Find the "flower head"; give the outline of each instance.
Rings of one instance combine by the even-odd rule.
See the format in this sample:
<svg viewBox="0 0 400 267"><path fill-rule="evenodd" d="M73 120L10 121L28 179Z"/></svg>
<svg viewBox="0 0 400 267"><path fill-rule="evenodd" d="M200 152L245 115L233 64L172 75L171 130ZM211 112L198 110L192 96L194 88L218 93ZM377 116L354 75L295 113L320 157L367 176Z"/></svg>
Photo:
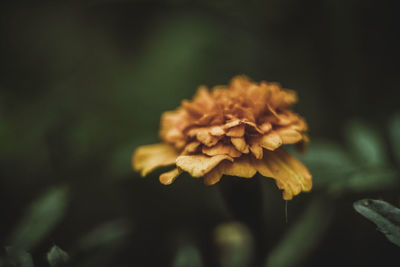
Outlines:
<svg viewBox="0 0 400 267"><path fill-rule="evenodd" d="M243 76L236 76L228 86L216 86L210 91L205 87L200 87L192 101L184 100L181 106L175 110L165 112L161 118L160 137L163 143L139 147L135 152L133 158L133 167L144 176L156 168L175 164L175 169L160 175L160 181L164 184L171 184L184 170L194 177L204 177L204 184L211 185L217 183L224 174L246 178L251 178L258 172L263 176L275 179L278 187L283 190L283 198L288 200L302 191L310 191L312 186L312 177L306 167L281 147L290 144L303 144L309 141L306 135L307 125L304 119L290 110L291 106L297 101L297 96L294 91L282 89L279 84L266 82L256 83Z"/></svg>

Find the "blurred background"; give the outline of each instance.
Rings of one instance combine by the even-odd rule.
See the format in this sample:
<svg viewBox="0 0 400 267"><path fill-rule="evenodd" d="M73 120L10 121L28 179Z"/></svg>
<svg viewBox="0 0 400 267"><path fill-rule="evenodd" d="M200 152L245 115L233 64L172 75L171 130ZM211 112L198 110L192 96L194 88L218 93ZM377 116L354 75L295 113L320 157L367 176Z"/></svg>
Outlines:
<svg viewBox="0 0 400 267"><path fill-rule="evenodd" d="M376 226L353 210L353 202L363 198L383 199L399 207L400 136L398 52L399 43L398 34L399 18L394 1L351 0L345 1L324 0L286 1L271 0L197 1L176 0L154 1L83 0L79 1L4 1L0 6L0 266L57 266L65 260L69 266L375 266L398 259L399 249L376 230ZM200 180L183 175L171 186L160 185L157 171L143 180L130 166L132 152L140 145L158 142L159 119L163 111L175 109L183 99L192 97L199 85L213 86L228 83L232 77L244 73L255 80L278 81L283 87L297 90L300 100L294 109L308 120L312 142L306 155L298 155L310 168L314 177L314 190L286 203L272 180L259 177L247 180L227 177L217 186L205 187Z"/></svg>

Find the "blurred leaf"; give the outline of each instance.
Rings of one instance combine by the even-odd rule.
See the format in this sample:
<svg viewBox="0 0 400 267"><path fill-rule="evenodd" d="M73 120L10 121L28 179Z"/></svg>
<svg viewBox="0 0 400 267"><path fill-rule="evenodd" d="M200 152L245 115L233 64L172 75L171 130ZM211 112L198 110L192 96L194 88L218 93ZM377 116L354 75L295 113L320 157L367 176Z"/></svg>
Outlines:
<svg viewBox="0 0 400 267"><path fill-rule="evenodd" d="M113 221L104 224L98 227L91 231L81 239L79 240L78 245L79 249L84 250L84 251L93 249L99 247L115 245L124 239L130 232L130 230L127 223L123 221Z"/></svg>
<svg viewBox="0 0 400 267"><path fill-rule="evenodd" d="M175 267L199 267L203 266L200 253L198 249L192 245L190 244L183 244L178 250L176 255L175 256L172 266Z"/></svg>
<svg viewBox="0 0 400 267"><path fill-rule="evenodd" d="M397 113L391 120L389 124L389 131L392 150L396 158L398 164L400 165L400 113Z"/></svg>
<svg viewBox="0 0 400 267"><path fill-rule="evenodd" d="M346 136L353 153L360 161L363 164L375 166L379 166L386 165L388 161L386 154L386 148L384 144L384 140L377 130L367 126L367 125L359 121L352 121L346 129Z"/></svg>
<svg viewBox="0 0 400 267"><path fill-rule="evenodd" d="M336 144L328 142L312 142L307 152L305 155L297 155L308 167L315 178L314 183L315 187L324 186L330 186L333 184L338 183L340 179L344 179L357 168L357 165L347 152L340 146Z"/></svg>
<svg viewBox="0 0 400 267"><path fill-rule="evenodd" d="M324 233L327 229L332 218L333 212L328 203L320 198L315 198L309 205L301 217L286 233L275 249L274 249L269 253L265 266L270 267L280 267L284 266L287 267L299 265L313 250L321 239Z"/></svg>
<svg viewBox="0 0 400 267"><path fill-rule="evenodd" d="M34 266L31 254L14 247L9 246L5 248L7 253L8 258L7 259L7 265L5 266L27 267L34 267Z"/></svg>
<svg viewBox="0 0 400 267"><path fill-rule="evenodd" d="M329 188L330 192L342 192L346 191L355 192L363 192L368 191L388 189L399 183L398 177L398 173L394 170L386 168L367 168L356 171L345 179L340 179Z"/></svg>
<svg viewBox="0 0 400 267"><path fill-rule="evenodd" d="M362 215L373 222L378 226L378 230L382 232L386 236L388 240L397 245L400 246L400 209L397 208L386 202L381 200L364 199L357 201L353 205L355 210Z"/></svg>
<svg viewBox="0 0 400 267"><path fill-rule="evenodd" d="M225 223L218 226L215 231L215 241L217 246L219 250L219 259L222 267L240 267L249 266L253 255L253 239L251 235L250 231L244 224L237 222L232 222L230 223Z"/></svg>
<svg viewBox="0 0 400 267"><path fill-rule="evenodd" d="M63 266L67 263L69 259L69 255L64 251L60 248L58 246L54 245L47 254L47 259L49 263L52 267L56 267Z"/></svg>
<svg viewBox="0 0 400 267"><path fill-rule="evenodd" d="M44 238L48 234L52 231L57 224L62 218L65 213L67 203L68 191L66 187L57 187L49 191L32 203L28 209L26 210L22 220L10 237L9 242L15 247L22 250L29 250Z"/></svg>

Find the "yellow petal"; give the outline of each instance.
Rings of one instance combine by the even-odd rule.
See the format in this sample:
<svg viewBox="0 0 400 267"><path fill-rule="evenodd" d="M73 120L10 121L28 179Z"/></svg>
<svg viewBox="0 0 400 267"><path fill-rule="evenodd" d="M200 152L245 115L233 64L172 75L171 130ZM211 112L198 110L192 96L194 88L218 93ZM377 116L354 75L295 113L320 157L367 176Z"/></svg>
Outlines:
<svg viewBox="0 0 400 267"><path fill-rule="evenodd" d="M186 145L182 153L183 154L185 155L188 154L196 152L199 146L200 146L200 142L196 141L194 141Z"/></svg>
<svg viewBox="0 0 400 267"><path fill-rule="evenodd" d="M302 191L310 191L312 187L312 179L311 175L305 166L299 161L291 155L282 149L279 149L273 152L267 151L264 152L264 156L262 160L253 160L252 163L255 168L264 176L274 178L279 188L284 190L283 197L285 200L289 200Z"/></svg>
<svg viewBox="0 0 400 267"><path fill-rule="evenodd" d="M234 137L243 137L245 132L245 126L243 125L240 125L233 127L228 130L226 134L227 136Z"/></svg>
<svg viewBox="0 0 400 267"><path fill-rule="evenodd" d="M282 140L279 134L277 134L274 130L273 132L266 134L261 137L259 141L261 146L267 149L272 151L276 149L282 145Z"/></svg>
<svg viewBox="0 0 400 267"><path fill-rule="evenodd" d="M251 144L250 149L250 150L257 160L258 159L262 159L263 157L263 147L262 149L261 145L254 143L256 144Z"/></svg>
<svg viewBox="0 0 400 267"><path fill-rule="evenodd" d="M188 135L191 137L196 137L198 141L202 143L207 146L214 146L220 139L220 137L213 136L210 134L210 130L207 126L207 128L194 128L190 130L189 129Z"/></svg>
<svg viewBox="0 0 400 267"><path fill-rule="evenodd" d="M215 126L211 127L209 131L211 135L216 136L223 136L225 133L225 131L223 127L221 126Z"/></svg>
<svg viewBox="0 0 400 267"><path fill-rule="evenodd" d="M204 184L209 185L213 185L220 181L223 175L223 168L220 167L220 165L218 165L204 176Z"/></svg>
<svg viewBox="0 0 400 267"><path fill-rule="evenodd" d="M235 148L233 145L229 144L225 144L221 142L211 147L202 146L202 152L207 155L209 156L222 155L229 155L229 156L234 158L239 157L243 154Z"/></svg>
<svg viewBox="0 0 400 267"><path fill-rule="evenodd" d="M145 176L152 171L157 168L174 164L178 155L176 151L170 146L166 144L161 143L157 144L142 146L136 149L132 158L132 162L133 168L137 171L141 171L141 175Z"/></svg>
<svg viewBox="0 0 400 267"><path fill-rule="evenodd" d="M223 174L232 176L236 176L245 178L249 178L253 177L256 173L257 171L251 163L249 157L247 156L243 156L239 158L234 160L234 162L226 162L226 161L221 163L222 167Z"/></svg>
<svg viewBox="0 0 400 267"><path fill-rule="evenodd" d="M243 137L231 137L231 142L237 150L245 154L249 153L249 147L248 145Z"/></svg>
<svg viewBox="0 0 400 267"><path fill-rule="evenodd" d="M280 135L283 144L294 144L302 140L303 139L303 135L297 131L288 127L289 128L284 127L286 128L282 128L275 130L276 133Z"/></svg>
<svg viewBox="0 0 400 267"><path fill-rule="evenodd" d="M176 165L183 170L187 172L194 177L199 177L203 176L210 171L222 161L227 160L233 161L233 159L226 155L218 155L210 157L203 155L185 155L177 157L176 161Z"/></svg>
<svg viewBox="0 0 400 267"><path fill-rule="evenodd" d="M265 122L263 123L258 127L264 132L262 133L266 133L269 132L272 128L272 124L268 122Z"/></svg>
<svg viewBox="0 0 400 267"><path fill-rule="evenodd" d="M182 172L182 170L176 168L172 170L164 173L160 175L159 179L162 184L167 185L168 185L174 182L174 181Z"/></svg>

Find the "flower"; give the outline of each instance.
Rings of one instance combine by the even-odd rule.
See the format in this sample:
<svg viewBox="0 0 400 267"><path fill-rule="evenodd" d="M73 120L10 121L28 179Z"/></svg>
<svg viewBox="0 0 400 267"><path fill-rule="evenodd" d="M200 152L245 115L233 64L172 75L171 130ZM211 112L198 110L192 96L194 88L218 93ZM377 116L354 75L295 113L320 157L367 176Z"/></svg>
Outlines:
<svg viewBox="0 0 400 267"><path fill-rule="evenodd" d="M205 87L200 87L192 101L183 100L181 106L175 110L166 112L161 116L160 136L162 143L138 147L134 154L132 161L134 169L138 171L144 176L155 169L163 166L176 165L173 169L160 175L160 182L167 185L172 183L184 170L194 177L204 177L204 184L212 185L218 182L224 174L246 178L252 178L257 172L264 176L275 179L278 187L283 190L283 199L288 200L303 191L310 191L312 187L312 176L303 164L282 148L283 145L296 144L302 145L309 141L306 135L307 125L303 118L291 111L290 107L297 101L297 96L294 91L281 88L279 84L266 82L256 83L244 76L237 76L226 86L216 86L210 91Z"/></svg>

